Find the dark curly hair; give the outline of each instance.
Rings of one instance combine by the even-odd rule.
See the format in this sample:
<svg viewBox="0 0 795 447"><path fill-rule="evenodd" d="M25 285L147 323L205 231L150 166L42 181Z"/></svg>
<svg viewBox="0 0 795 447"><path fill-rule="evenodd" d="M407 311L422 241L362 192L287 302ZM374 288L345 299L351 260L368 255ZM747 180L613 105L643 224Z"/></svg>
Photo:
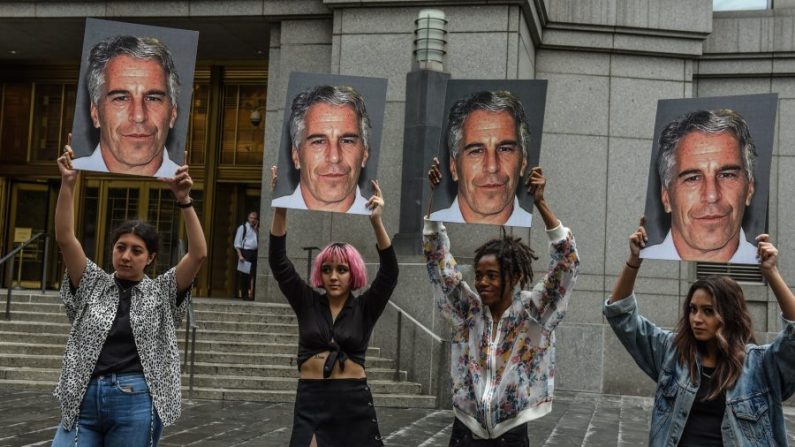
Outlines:
<svg viewBox="0 0 795 447"><path fill-rule="evenodd" d="M475 250L474 265L478 264L481 258L490 255L494 255L499 263L500 269L501 281L500 296L504 296L506 285L511 283L512 279L518 275L521 288L524 289L533 282L533 274L531 265L532 261L538 259L533 250L526 244L522 242L521 238L511 236L507 234L504 227L501 227L501 237L489 241L484 244Z"/></svg>

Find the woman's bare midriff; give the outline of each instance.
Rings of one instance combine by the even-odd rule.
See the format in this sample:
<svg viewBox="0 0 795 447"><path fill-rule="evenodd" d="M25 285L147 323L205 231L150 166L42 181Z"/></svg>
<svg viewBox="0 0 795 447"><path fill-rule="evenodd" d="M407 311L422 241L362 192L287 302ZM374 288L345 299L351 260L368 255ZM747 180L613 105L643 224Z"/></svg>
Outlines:
<svg viewBox="0 0 795 447"><path fill-rule="evenodd" d="M323 370L327 359L329 355L329 351L325 351L313 355L302 364L300 370L300 379L324 379ZM366 378L365 370L361 365L349 359L345 360L345 370L340 369L339 362L335 362L331 375L327 379L361 379Z"/></svg>

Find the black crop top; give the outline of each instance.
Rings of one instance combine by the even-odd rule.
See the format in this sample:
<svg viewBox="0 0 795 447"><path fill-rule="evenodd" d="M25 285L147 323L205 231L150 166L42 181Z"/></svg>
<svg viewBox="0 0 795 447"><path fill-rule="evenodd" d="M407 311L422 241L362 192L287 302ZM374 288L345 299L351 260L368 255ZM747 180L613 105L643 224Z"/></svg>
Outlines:
<svg viewBox="0 0 795 447"><path fill-rule="evenodd" d="M278 236L270 235L269 261L273 276L277 281L282 292L298 317L299 333L298 368L314 354L325 351L331 351L324 365L324 377L330 377L335 362L339 362L340 368L344 370L344 361L349 358L364 368L366 351L373 327L383 311L397 283L398 273L398 265L396 255L392 246L379 251L379 269L369 289L357 296L350 294L343 308L333 322L326 294L317 292L300 277L286 254L286 236Z"/></svg>

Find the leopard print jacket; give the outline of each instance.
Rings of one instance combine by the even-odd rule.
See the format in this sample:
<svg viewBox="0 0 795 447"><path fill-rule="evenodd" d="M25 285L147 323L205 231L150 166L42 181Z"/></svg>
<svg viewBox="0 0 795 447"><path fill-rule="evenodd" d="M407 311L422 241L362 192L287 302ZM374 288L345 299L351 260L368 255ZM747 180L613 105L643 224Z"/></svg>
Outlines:
<svg viewBox="0 0 795 447"><path fill-rule="evenodd" d="M178 292L176 281L176 269L172 268L153 280L146 276L132 291L130 313L130 322L145 378L156 409L164 425L171 425L181 414L180 365L176 334L176 330L184 316L191 298L189 290L180 306L176 305ZM81 403L97 361L118 309L119 293L113 274L108 274L92 261L87 259L85 271L73 295L68 272L64 275L60 293L69 319L72 325L65 349L62 371L54 393L61 403L62 423L65 429L71 430L77 419Z"/></svg>

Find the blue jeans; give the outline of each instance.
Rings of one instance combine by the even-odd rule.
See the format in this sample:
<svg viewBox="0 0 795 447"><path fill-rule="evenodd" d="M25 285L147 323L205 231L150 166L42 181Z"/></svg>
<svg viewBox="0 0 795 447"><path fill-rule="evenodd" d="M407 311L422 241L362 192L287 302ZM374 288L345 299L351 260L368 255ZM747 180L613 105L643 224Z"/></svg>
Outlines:
<svg viewBox="0 0 795 447"><path fill-rule="evenodd" d="M113 447L117 446L132 447L157 446L162 430L162 423L154 408L147 384L142 373L127 373L100 376L91 380L82 401L78 421L69 432L60 424L51 447L89 447L98 446Z"/></svg>

